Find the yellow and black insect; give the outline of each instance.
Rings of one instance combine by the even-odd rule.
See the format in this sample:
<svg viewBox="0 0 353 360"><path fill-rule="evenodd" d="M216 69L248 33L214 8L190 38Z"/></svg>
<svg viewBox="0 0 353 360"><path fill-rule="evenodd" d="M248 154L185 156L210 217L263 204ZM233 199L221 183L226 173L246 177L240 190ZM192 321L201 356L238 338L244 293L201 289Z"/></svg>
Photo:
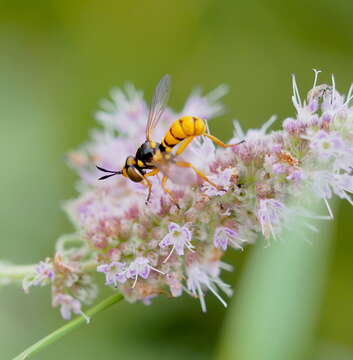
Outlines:
<svg viewBox="0 0 353 360"><path fill-rule="evenodd" d="M147 204L151 195L152 184L147 178L158 174L165 164L171 163L182 168L191 168L197 175L217 189L222 189L210 180L190 163L185 161L177 161L176 157L181 154L195 137L200 136L205 136L209 138L218 145L225 148L235 146L239 144L225 144L220 140L207 132L207 126L204 120L195 116L184 116L176 120L170 127L167 133L159 144L152 139L152 133L164 111L170 94L170 75L165 75L158 84L155 90L147 122L146 131L146 140L138 149L135 156L128 156L122 170L117 171L113 171L97 166L99 170L109 174L103 176L98 180L103 180L115 175L122 175L135 182L144 182L148 190L148 195L146 201ZM168 176L164 172L161 184L164 191L169 194L175 205L178 206L177 202L173 194L166 186ZM172 153L172 149L181 142L175 153Z"/></svg>

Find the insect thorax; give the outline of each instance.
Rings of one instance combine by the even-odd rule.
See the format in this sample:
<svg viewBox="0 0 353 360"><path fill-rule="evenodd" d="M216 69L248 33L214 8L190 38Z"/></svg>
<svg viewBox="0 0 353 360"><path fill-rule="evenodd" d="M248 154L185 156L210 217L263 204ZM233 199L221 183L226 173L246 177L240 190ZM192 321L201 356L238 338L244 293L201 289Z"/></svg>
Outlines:
<svg viewBox="0 0 353 360"><path fill-rule="evenodd" d="M160 148L160 144L152 141L145 141L138 149L136 153L136 160L139 161L137 160L143 161L144 165L148 165L154 162L154 161L158 161L160 151L159 146Z"/></svg>

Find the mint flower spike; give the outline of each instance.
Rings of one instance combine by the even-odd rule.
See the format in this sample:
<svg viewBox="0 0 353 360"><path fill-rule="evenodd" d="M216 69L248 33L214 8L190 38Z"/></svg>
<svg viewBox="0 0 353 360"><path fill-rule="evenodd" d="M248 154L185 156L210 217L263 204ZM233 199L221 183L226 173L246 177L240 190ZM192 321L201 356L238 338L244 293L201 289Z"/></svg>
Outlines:
<svg viewBox="0 0 353 360"><path fill-rule="evenodd" d="M352 205L353 181L353 109L350 105L353 95L353 84L345 97L338 92L334 77L331 84L319 84L319 70L314 70L313 85L305 98L293 74L292 78L294 115L283 120L281 130L270 131L276 117L272 117L259 128L243 131L239 122L234 122L234 134L229 143L246 141L233 148L221 148L200 137L194 139L180 156L194 165L222 190L217 189L190 174L187 169L178 169L178 181L169 180L166 186L176 196L179 210L161 187L162 178L159 174L149 178L153 184L150 204L145 206L145 188L143 184L128 181L123 177L112 177L103 182L97 181L99 175L95 165L116 171L122 168L128 155L136 153L136 144L144 141L146 121L149 107L142 94L131 85L122 90L114 90L111 101L102 103L103 109L96 114L101 127L94 131L89 142L69 154L69 164L79 175L79 196L67 202L65 208L75 228L76 235L60 238L55 256L42 262L24 278L23 287L27 290L32 286L51 285L53 295L52 304L59 307L64 319L81 312L97 297L98 289L89 273L94 270L103 274L105 285L119 290L127 301L148 304L158 295L165 294L170 298L188 294L199 300L202 311L206 311L206 296L209 291L226 307L226 302L221 292L231 297L232 290L221 279L222 271L232 269L221 261L226 251L241 250L263 235L267 247L274 241L280 241L283 230L291 226L289 219L294 216L304 217L303 226L318 231L312 224L313 219L332 220L334 215L329 204L334 196L345 199ZM224 111L220 99L226 88L221 87L205 96L199 91L193 93L180 113L167 107L154 132L153 137L158 142L167 133L172 122L182 115L200 116L208 121ZM308 211L311 200L302 195L310 192L314 199L319 199L326 204L328 214L315 214ZM3 278L0 265L0 283Z"/></svg>

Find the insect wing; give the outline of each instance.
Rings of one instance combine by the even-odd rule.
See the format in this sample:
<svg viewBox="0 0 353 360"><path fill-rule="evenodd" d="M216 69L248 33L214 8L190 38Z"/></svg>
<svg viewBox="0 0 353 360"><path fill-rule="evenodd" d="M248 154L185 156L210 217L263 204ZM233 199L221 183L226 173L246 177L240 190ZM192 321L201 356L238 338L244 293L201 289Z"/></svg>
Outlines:
<svg viewBox="0 0 353 360"><path fill-rule="evenodd" d="M161 79L156 88L154 93L150 110L147 123L146 130L146 139L150 141L152 140L151 138L153 130L156 126L162 115L165 109L170 93L170 76L167 74Z"/></svg>
<svg viewBox="0 0 353 360"><path fill-rule="evenodd" d="M165 176L167 176L169 180L175 184L181 185L185 186L186 185L194 184L197 180L197 178L192 170L187 168L181 168L176 165L174 161L163 160L154 164L161 172Z"/></svg>

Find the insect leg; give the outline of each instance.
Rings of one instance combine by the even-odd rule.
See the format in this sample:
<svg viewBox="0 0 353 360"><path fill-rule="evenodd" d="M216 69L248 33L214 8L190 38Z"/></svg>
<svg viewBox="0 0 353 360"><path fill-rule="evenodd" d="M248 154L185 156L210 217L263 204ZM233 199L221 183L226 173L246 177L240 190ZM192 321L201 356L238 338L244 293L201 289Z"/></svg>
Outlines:
<svg viewBox="0 0 353 360"><path fill-rule="evenodd" d="M223 188L217 185L210 180L209 180L207 176L205 175L200 171L194 167L191 163L182 161L176 161L175 164L176 165L180 167L189 168L193 169L199 177L203 178L202 179L210 184L219 190L223 190Z"/></svg>
<svg viewBox="0 0 353 360"><path fill-rule="evenodd" d="M146 175L143 175L143 177L145 181L145 185L148 189L148 195L145 202L147 204L149 203L152 189L152 184L146 177Z"/></svg>
<svg viewBox="0 0 353 360"><path fill-rule="evenodd" d="M159 173L160 170L157 168L154 169L148 173L144 175L144 177L153 176Z"/></svg>
<svg viewBox="0 0 353 360"><path fill-rule="evenodd" d="M144 179L146 182L148 189L148 195L146 201L146 205L149 202L151 194L152 188L152 183L146 178L149 176L153 176L159 173L160 170L157 168L154 169L148 173L143 175Z"/></svg>
<svg viewBox="0 0 353 360"><path fill-rule="evenodd" d="M165 174L162 179L162 183L161 184L164 191L169 195L173 202L177 207L179 210L180 208L175 197L172 192L172 191L167 188L166 187L165 185L168 179L168 178Z"/></svg>
<svg viewBox="0 0 353 360"><path fill-rule="evenodd" d="M240 144L244 142L245 140L240 141L239 143L233 144L225 144L220 140L214 136L210 134L204 133L203 135L209 138L218 145L224 148L233 147Z"/></svg>
<svg viewBox="0 0 353 360"><path fill-rule="evenodd" d="M175 154L176 156L181 154L194 138L194 136L190 136L192 137L187 137L184 142L182 142L180 146L178 148Z"/></svg>

